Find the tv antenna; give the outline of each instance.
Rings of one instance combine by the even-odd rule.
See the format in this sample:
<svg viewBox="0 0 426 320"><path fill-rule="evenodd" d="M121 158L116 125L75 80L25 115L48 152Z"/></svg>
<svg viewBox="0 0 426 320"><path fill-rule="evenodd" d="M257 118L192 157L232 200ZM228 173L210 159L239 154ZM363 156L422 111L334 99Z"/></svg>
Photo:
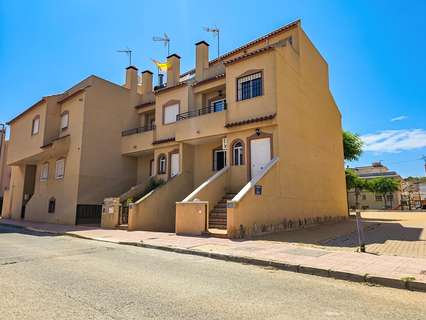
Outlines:
<svg viewBox="0 0 426 320"><path fill-rule="evenodd" d="M128 56L129 60L129 66L133 65L132 64L132 50L127 47L125 48L127 49L118 50L116 51L120 53L124 53Z"/></svg>
<svg viewBox="0 0 426 320"><path fill-rule="evenodd" d="M217 37L217 55L219 58L220 54L220 29L216 26L212 28L208 27L203 27L204 31L212 33L214 37Z"/></svg>
<svg viewBox="0 0 426 320"><path fill-rule="evenodd" d="M163 45L167 47L167 56L171 55L170 54L170 39L166 33L165 32L163 37L160 37L156 36L152 37L152 39L153 41L162 42L165 44Z"/></svg>

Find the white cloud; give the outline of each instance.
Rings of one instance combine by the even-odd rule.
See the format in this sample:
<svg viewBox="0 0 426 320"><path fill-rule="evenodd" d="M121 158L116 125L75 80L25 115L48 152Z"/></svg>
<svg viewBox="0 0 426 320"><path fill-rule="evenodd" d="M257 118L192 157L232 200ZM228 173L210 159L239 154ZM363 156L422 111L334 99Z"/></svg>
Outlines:
<svg viewBox="0 0 426 320"><path fill-rule="evenodd" d="M403 115L393 118L390 120L391 122L400 121L404 120L408 118L408 116Z"/></svg>
<svg viewBox="0 0 426 320"><path fill-rule="evenodd" d="M421 148L426 147L426 130L420 129L409 129L405 130L386 130L382 131L372 134L367 134L360 137L364 143L364 151L380 152L397 153L405 150L409 150Z"/></svg>

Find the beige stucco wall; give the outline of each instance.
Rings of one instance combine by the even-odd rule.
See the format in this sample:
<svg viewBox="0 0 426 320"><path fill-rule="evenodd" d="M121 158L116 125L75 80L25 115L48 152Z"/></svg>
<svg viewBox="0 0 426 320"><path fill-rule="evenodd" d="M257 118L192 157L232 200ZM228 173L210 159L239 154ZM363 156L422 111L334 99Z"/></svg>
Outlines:
<svg viewBox="0 0 426 320"><path fill-rule="evenodd" d="M277 57L272 50L256 56L252 58L236 63L230 65L226 67L226 86L228 110L227 121L232 122L272 114L276 112L277 107L277 103L276 99L277 95L275 58ZM237 78L246 73L256 70L263 71L263 95L253 98L240 101L237 101Z"/></svg>
<svg viewBox="0 0 426 320"><path fill-rule="evenodd" d="M94 78L92 86L88 88L85 104L81 151L81 160L78 197L77 202L81 204L103 204L103 198L120 195L136 184L137 160L131 157L125 157L121 155L121 131L132 126L137 126L138 121L134 114L133 102L134 98L129 90L98 78Z"/></svg>
<svg viewBox="0 0 426 320"><path fill-rule="evenodd" d="M169 232L175 232L175 226L176 202L182 201L191 191L193 187L191 176L185 173L183 173L171 179L165 184L159 187L134 204L129 209L129 217L128 230L135 230L160 231Z"/></svg>
<svg viewBox="0 0 426 320"><path fill-rule="evenodd" d="M175 233L180 234L198 236L206 231L206 227L208 212L208 202L204 201L199 201L195 202L176 202L176 214Z"/></svg>
<svg viewBox="0 0 426 320"><path fill-rule="evenodd" d="M319 64L325 63L310 46L305 43L301 38L299 64L295 59L296 52L289 46L276 49L277 73L277 87L283 89L278 91L277 100L279 106L277 114L279 145L277 154L280 158L279 167L279 189L285 201L284 215L305 217L327 215L332 216L339 215L343 216L347 214L342 138L341 116L328 89L322 85L322 81L305 81L304 65L305 61L309 61L308 66L314 63ZM318 68L308 71L312 73L316 69L318 79L326 79L327 68ZM309 73L308 80L313 76Z"/></svg>
<svg viewBox="0 0 426 320"><path fill-rule="evenodd" d="M156 94L155 123L156 121L155 140L160 140L175 137L176 131L176 122L168 124L163 124L163 106L172 100L176 100L179 101L179 113L188 112L188 107L191 101L190 95L192 95L192 89L188 86L181 86Z"/></svg>
<svg viewBox="0 0 426 320"><path fill-rule="evenodd" d="M35 193L28 203L26 209L25 219L33 221L66 224L74 224L75 220L79 179L82 138L82 133L84 120L85 102L86 94L83 92L65 101L57 107L59 114L64 111L69 111L69 125L66 132L55 133L60 136L69 135L69 148L66 153L57 155L56 157L38 162L36 174ZM56 159L65 157L65 174L63 179L57 180L55 176ZM40 181L42 164L49 163L49 175L47 181ZM48 205L49 201L52 197L56 199L55 213L48 213Z"/></svg>
<svg viewBox="0 0 426 320"><path fill-rule="evenodd" d="M10 124L10 142L8 159L8 163L11 164L30 156L41 152L40 147L44 145L44 137L47 102L43 102L38 105ZM35 135L32 135L32 121L36 116L40 117L39 133Z"/></svg>

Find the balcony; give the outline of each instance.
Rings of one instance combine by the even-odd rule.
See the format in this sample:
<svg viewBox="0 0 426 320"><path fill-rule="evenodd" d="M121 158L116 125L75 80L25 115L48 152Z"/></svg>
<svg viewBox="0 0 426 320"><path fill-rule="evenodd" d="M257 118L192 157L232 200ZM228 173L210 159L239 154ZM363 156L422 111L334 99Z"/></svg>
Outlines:
<svg viewBox="0 0 426 320"><path fill-rule="evenodd" d="M129 129L122 131L122 137L127 136L135 134L137 134L154 130L155 129L155 125L147 125L149 126L140 127Z"/></svg>
<svg viewBox="0 0 426 320"><path fill-rule="evenodd" d="M154 139L154 134L155 124L147 126L129 129L122 131L121 150L123 155L136 156L140 155L143 152L149 150L153 148L152 143Z"/></svg>
<svg viewBox="0 0 426 320"><path fill-rule="evenodd" d="M179 121L187 119L204 115L217 112L225 111L227 108L226 100L222 100L208 107L203 108L186 112L178 114L176 117L177 121Z"/></svg>
<svg viewBox="0 0 426 320"><path fill-rule="evenodd" d="M217 103L207 107L182 113L177 115L176 132L176 140L178 141L202 138L210 136L214 136L222 134L226 131L225 127L226 119L226 101L222 100L221 103Z"/></svg>

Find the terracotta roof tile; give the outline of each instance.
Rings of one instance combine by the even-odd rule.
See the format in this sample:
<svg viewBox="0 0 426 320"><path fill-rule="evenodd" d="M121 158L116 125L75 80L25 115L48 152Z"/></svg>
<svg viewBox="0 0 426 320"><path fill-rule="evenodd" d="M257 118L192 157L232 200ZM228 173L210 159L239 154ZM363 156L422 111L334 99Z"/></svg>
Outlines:
<svg viewBox="0 0 426 320"><path fill-rule="evenodd" d="M268 115L267 115L255 118L252 118L244 120L233 122L232 122L225 124L225 128L228 128L242 125L254 123L269 120L270 120L276 117L276 113Z"/></svg>
<svg viewBox="0 0 426 320"><path fill-rule="evenodd" d="M175 137L170 137L172 138L167 138L154 141L151 143L154 145L165 143L175 141Z"/></svg>

